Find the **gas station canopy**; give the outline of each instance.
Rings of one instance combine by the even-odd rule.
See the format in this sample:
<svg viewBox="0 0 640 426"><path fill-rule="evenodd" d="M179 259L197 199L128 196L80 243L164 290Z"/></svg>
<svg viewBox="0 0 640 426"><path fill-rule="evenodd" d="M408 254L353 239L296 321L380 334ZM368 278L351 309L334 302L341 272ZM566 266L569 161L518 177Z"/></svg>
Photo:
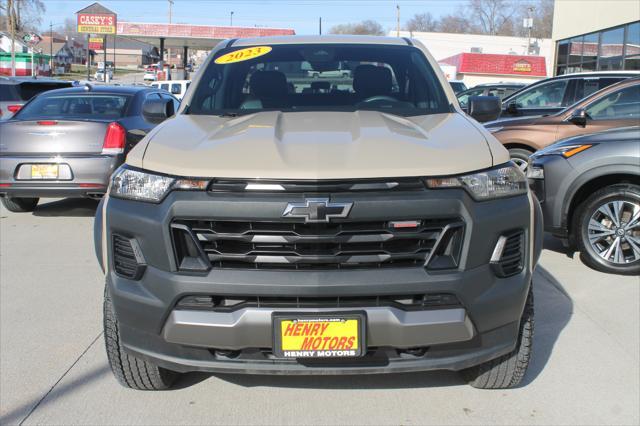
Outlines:
<svg viewBox="0 0 640 426"><path fill-rule="evenodd" d="M123 22L117 22L117 35L156 45L163 39L164 48L184 48L200 50L210 50L223 39L286 35L294 35L295 31L291 29L252 27L195 25L187 24L166 24Z"/></svg>

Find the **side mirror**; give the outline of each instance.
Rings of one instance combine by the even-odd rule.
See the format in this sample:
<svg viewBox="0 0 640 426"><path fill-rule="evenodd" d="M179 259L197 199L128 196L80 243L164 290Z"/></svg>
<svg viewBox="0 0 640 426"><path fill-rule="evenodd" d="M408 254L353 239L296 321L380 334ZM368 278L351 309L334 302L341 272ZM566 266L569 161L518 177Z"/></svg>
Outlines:
<svg viewBox="0 0 640 426"><path fill-rule="evenodd" d="M588 115L584 109L578 109L570 116L568 120L572 123L580 126L585 127L587 123Z"/></svg>
<svg viewBox="0 0 640 426"><path fill-rule="evenodd" d="M159 123L174 115L175 114L173 102L168 99L148 99L143 106L143 114L146 119L151 122L155 123Z"/></svg>
<svg viewBox="0 0 640 426"><path fill-rule="evenodd" d="M515 101L511 101L507 106L506 108L506 112L511 115L516 115L518 114L518 110L517 105Z"/></svg>
<svg viewBox="0 0 640 426"><path fill-rule="evenodd" d="M501 102L499 97L493 96L471 96L468 101L468 114L479 122L484 122L496 120L500 116L501 110Z"/></svg>

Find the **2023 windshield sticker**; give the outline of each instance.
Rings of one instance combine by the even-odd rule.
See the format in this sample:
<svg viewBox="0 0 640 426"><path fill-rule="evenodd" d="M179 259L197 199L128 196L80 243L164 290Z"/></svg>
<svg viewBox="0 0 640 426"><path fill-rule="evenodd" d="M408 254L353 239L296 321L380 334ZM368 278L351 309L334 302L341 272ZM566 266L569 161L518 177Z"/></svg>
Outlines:
<svg viewBox="0 0 640 426"><path fill-rule="evenodd" d="M268 46L257 46L255 47L247 48L234 51L223 55L215 59L215 64L228 64L240 62L245 61L259 57L267 54L272 51L272 47Z"/></svg>

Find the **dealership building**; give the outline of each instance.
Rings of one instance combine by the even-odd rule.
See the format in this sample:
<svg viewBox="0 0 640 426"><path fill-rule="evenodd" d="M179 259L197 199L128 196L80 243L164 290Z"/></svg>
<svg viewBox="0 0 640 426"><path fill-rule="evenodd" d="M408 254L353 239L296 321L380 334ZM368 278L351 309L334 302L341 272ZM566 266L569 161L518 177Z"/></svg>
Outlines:
<svg viewBox="0 0 640 426"><path fill-rule="evenodd" d="M584 2L583 6L578 2L566 0L555 0L554 12L553 33L552 38L555 44L554 67L554 75L601 70L640 70L640 5L638 0L613 0Z"/></svg>

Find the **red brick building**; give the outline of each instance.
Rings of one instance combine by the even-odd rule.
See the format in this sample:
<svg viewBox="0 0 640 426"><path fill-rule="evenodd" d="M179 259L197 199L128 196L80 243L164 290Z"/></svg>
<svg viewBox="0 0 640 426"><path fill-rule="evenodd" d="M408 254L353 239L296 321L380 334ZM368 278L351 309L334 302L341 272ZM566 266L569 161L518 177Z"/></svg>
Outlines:
<svg viewBox="0 0 640 426"><path fill-rule="evenodd" d="M547 70L544 56L534 56L499 54L465 53L461 53L441 60L438 62L456 67L456 79L464 81L469 88L478 84L500 82L519 82L530 83L547 77Z"/></svg>

